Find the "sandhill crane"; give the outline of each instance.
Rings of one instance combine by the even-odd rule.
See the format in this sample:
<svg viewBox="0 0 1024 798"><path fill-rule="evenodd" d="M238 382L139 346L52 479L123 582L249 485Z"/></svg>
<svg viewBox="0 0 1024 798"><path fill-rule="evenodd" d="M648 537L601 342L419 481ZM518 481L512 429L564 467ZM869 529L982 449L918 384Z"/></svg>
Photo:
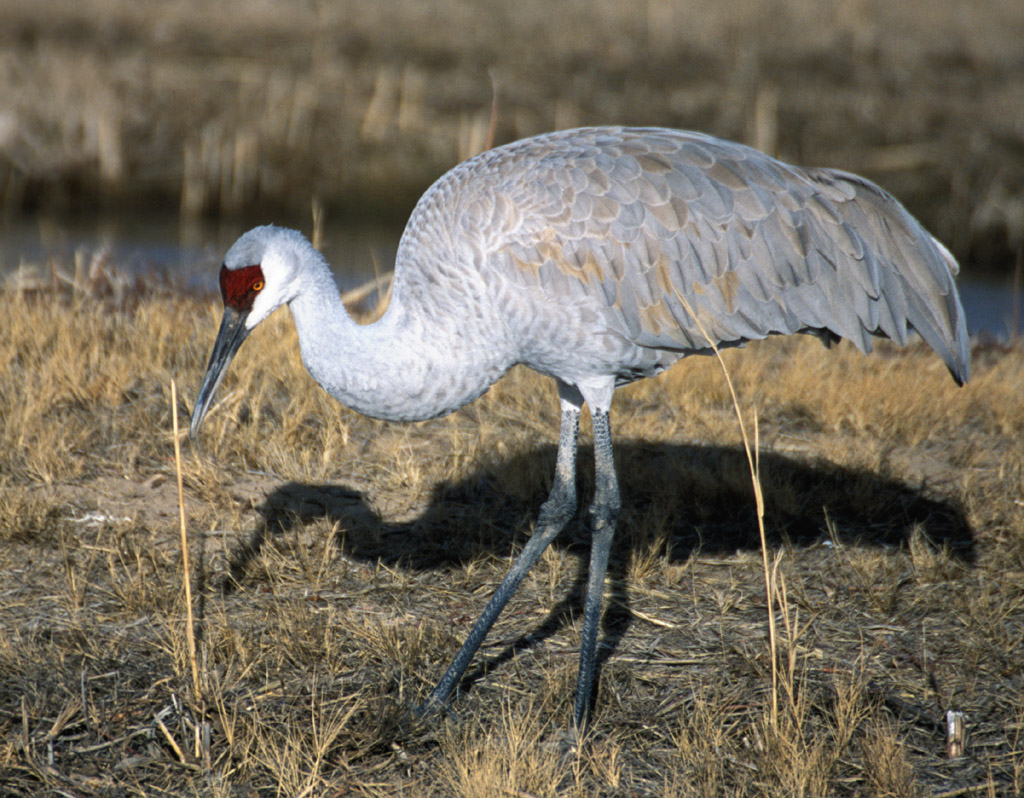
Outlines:
<svg viewBox="0 0 1024 798"><path fill-rule="evenodd" d="M318 383L341 403L372 417L400 421L438 418L477 398L515 363L555 378L561 405L561 424L552 492L541 507L536 528L421 710L445 705L488 631L535 561L576 513L576 453L579 416L585 402L592 413L595 460L595 493L589 512L592 541L574 708L575 729L582 733L589 715L604 578L620 500L613 460L609 413L615 387L658 373L688 355L776 334L813 333L827 341L848 337L861 351L870 351L872 334L903 343L913 329L942 357L958 384L969 378L969 348L964 316L953 277L959 269L953 257L891 195L861 177L841 171L792 167L748 147L700 134L664 129L587 128L541 135L485 152L451 169L424 194L412 214L398 246L391 303L379 321L362 327L349 319L325 260L300 233L267 225L247 232L228 250L220 274L224 316L192 416L190 434L195 437L230 360L251 330L283 303L292 309L304 364Z"/></svg>

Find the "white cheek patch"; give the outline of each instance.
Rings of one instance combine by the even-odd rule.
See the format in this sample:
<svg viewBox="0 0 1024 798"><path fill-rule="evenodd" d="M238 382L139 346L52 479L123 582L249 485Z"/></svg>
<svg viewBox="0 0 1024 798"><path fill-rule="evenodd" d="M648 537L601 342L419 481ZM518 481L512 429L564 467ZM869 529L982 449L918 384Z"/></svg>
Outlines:
<svg viewBox="0 0 1024 798"><path fill-rule="evenodd" d="M265 254L260 265L265 279L265 285L262 291L256 296L249 314L245 322L247 329L251 330L261 322L271 315L275 309L286 302L289 298L282 295L282 288L288 281L289 269L286 259L279 253L273 250L269 250Z"/></svg>
<svg viewBox="0 0 1024 798"><path fill-rule="evenodd" d="M256 297L251 310L245 320L245 325L248 330L251 330L267 317L273 311L274 307L268 303L269 297L265 289Z"/></svg>

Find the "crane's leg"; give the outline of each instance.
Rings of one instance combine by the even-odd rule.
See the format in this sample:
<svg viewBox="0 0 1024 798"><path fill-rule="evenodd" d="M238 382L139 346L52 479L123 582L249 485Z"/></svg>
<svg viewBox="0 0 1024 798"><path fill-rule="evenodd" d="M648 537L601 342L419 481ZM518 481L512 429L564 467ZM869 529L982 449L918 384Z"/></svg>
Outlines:
<svg viewBox="0 0 1024 798"><path fill-rule="evenodd" d="M584 608L584 619L581 637L579 665L574 714L574 720L577 736L584 735L591 708L598 632L601 616L605 578L613 536L620 505L620 495L614 466L609 414L608 410L592 411L595 462L595 496L589 512L592 531L591 554Z"/></svg>
<svg viewBox="0 0 1024 798"><path fill-rule="evenodd" d="M576 487L576 461L578 430L582 398L577 391L569 386L559 383L562 413L554 483L551 493L541 508L536 529L528 541L488 603L453 661L426 701L416 710L419 715L427 714L443 706L457 686L470 662L490 629L534 563L574 516L577 508Z"/></svg>

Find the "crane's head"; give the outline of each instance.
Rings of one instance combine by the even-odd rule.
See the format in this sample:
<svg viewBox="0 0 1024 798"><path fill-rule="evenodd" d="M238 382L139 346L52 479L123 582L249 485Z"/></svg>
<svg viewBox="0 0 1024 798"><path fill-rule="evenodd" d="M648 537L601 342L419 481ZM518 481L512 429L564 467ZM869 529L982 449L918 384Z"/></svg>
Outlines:
<svg viewBox="0 0 1024 798"><path fill-rule="evenodd" d="M252 329L279 307L294 298L296 287L295 273L301 260L299 253L303 245L310 246L298 232L270 226L255 228L241 236L226 254L220 273L220 287L224 303L224 314L193 412L190 427L190 438L195 436L211 404L216 391L230 362Z"/></svg>

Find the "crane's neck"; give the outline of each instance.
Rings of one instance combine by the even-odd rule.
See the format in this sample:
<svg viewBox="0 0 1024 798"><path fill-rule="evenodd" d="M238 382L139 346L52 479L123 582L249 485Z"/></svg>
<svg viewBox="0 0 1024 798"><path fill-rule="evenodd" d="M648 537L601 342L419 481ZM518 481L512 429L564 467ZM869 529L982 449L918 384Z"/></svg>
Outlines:
<svg viewBox="0 0 1024 798"><path fill-rule="evenodd" d="M387 420L414 421L445 415L481 395L511 365L498 353L489 353L483 359L460 342L460 331L405 308L397 294L380 320L367 326L355 323L343 307L332 273L320 257L308 258L298 277L297 292L289 304L296 324L303 362L318 384L343 404L366 415Z"/></svg>

